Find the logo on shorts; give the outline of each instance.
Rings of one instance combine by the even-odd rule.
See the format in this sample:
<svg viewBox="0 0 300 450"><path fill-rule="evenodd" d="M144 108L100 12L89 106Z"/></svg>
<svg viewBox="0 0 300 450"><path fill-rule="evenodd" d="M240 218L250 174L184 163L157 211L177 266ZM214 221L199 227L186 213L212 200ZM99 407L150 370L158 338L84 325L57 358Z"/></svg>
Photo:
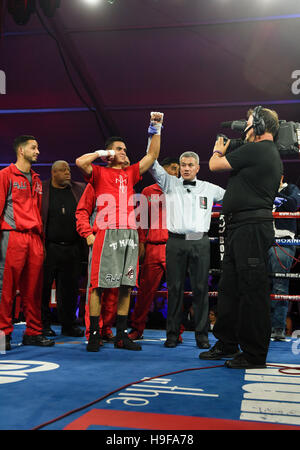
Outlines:
<svg viewBox="0 0 300 450"><path fill-rule="evenodd" d="M132 266L131 265L128 269L128 271L126 275L129 279L133 279L134 277L134 270Z"/></svg>
<svg viewBox="0 0 300 450"><path fill-rule="evenodd" d="M133 239L120 239L119 242L113 242L109 244L109 248L110 246L113 250L117 250L118 248L118 243L120 248L124 247L124 248L128 246L132 248L133 250L136 246L137 247L138 244L135 243Z"/></svg>
<svg viewBox="0 0 300 450"><path fill-rule="evenodd" d="M115 282L119 282L121 278L121 276L116 274L115 275L109 274L108 273L105 277L106 282L111 283Z"/></svg>

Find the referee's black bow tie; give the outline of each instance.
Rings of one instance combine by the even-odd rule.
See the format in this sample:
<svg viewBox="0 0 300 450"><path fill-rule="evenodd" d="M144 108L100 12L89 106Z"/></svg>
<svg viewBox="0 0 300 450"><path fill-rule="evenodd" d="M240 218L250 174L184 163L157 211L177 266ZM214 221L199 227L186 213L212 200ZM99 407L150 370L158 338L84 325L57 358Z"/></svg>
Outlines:
<svg viewBox="0 0 300 450"><path fill-rule="evenodd" d="M183 185L187 185L196 186L196 181L194 181L184 180L183 183Z"/></svg>

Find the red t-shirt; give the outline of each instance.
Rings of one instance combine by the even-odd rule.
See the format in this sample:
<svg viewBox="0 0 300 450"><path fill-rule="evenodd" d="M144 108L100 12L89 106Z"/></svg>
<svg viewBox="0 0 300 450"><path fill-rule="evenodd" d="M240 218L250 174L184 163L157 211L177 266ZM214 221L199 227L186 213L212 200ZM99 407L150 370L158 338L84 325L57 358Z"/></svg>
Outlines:
<svg viewBox="0 0 300 450"><path fill-rule="evenodd" d="M86 179L91 183L95 190L97 210L96 223L99 229L137 229L136 225L134 207L134 186L140 179L139 162L124 169L117 169L106 167L93 165L93 169L91 177Z"/></svg>

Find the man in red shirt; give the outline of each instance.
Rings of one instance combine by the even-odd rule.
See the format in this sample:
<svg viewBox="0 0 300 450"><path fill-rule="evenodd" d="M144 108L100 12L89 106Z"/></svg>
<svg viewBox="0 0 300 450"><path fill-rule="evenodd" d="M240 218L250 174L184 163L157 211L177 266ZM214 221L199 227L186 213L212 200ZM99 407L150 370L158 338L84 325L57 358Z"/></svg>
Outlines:
<svg viewBox="0 0 300 450"><path fill-rule="evenodd" d="M140 237L140 247L145 255L141 271L139 289L135 306L131 318L132 329L129 334L129 338L134 340L143 338L143 332L145 328L149 310L162 277L166 270L166 243L168 239L168 232L164 215L166 210L163 207L163 193L161 189L156 183L143 189L142 194L148 199L148 215L150 228L142 230ZM178 177L179 171L179 161L175 158L167 157L161 162L161 166L171 175ZM159 214L155 214L155 218L151 214L151 210L154 202L157 202L159 209ZM157 223L153 222L156 218Z"/></svg>
<svg viewBox="0 0 300 450"><path fill-rule="evenodd" d="M26 320L26 328L23 338L23 345L50 346L54 345L54 341L48 339L42 335L41 309L41 301L44 251L42 239L43 227L41 216L42 184L37 173L31 169L31 165L37 161L39 153L38 144L34 136L20 136L14 140L14 147L17 157L17 162L0 171L0 328L6 335L6 350L10 350L11 334L13 330L12 317L13 300L18 289L21 296L24 315Z"/></svg>
<svg viewBox="0 0 300 450"><path fill-rule="evenodd" d="M77 206L76 215L76 225L78 234L84 238L85 238L89 247L89 264L91 259L92 249L92 245L94 241L94 236L97 232L97 225L95 220L97 211L95 191L92 184L88 183ZM112 288L110 289L105 289L101 298L101 314L99 323L101 340L102 339L106 341L113 342L114 338L111 328L113 325L117 314L118 292L118 288ZM86 336L89 340L89 328L90 324L89 315L89 308L90 296L92 289L89 287L90 283L90 267L88 273L88 282L86 300L85 316ZM128 156L123 166L128 167L130 163Z"/></svg>
<svg viewBox="0 0 300 450"><path fill-rule="evenodd" d="M98 230L93 243L90 284L93 289L90 300L90 333L87 351L98 351L100 344L99 322L100 310L100 290L109 288L118 287L119 291L118 308L116 322L116 333L115 348L121 348L131 350L141 350L141 346L131 341L126 332L131 290L137 283L138 271L138 235L133 201L134 195L134 186L139 180L141 175L147 171L158 157L160 149L160 136L163 117L162 113L151 113L151 122L148 130L152 137L147 153L139 162L124 169L123 165L126 158L126 146L122 139L111 139L107 146L112 159L110 167L97 166L92 163L100 156L108 156L108 152L102 150L86 154L76 159L76 164L82 171L89 182L93 185L97 199L97 213L96 222Z"/></svg>
<svg viewBox="0 0 300 450"><path fill-rule="evenodd" d="M92 253L92 244L97 231L97 226L95 220L96 214L97 212L95 191L92 184L88 183L77 206L76 213L76 225L78 234L86 239L87 243L90 243L89 248L89 266ZM101 339L113 341L114 337L111 328L117 312L118 292L118 288L113 288L109 289L105 289L101 298L101 315L99 323ZM92 288L89 287L90 271L90 267L89 267L88 274L85 315L86 336L89 340L89 328L90 324L89 315L89 305Z"/></svg>

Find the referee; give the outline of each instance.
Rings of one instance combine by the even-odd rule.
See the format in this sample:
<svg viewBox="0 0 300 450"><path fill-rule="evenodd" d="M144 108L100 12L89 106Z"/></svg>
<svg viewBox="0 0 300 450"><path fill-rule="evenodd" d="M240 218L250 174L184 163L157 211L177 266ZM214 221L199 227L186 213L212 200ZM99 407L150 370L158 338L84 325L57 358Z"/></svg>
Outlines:
<svg viewBox="0 0 300 450"><path fill-rule="evenodd" d="M167 338L164 344L167 347L177 347L183 306L185 278L188 273L193 294L193 303L195 327L195 337L198 348L209 348L208 333L208 272L210 264L210 245L208 234L210 226L213 203L222 200L225 191L220 187L205 181L198 180L196 176L199 171L199 156L193 152L185 152L180 157L180 178L169 175L156 160L150 171L165 195L166 207L166 226L169 236L166 247L166 271L168 291Z"/></svg>

